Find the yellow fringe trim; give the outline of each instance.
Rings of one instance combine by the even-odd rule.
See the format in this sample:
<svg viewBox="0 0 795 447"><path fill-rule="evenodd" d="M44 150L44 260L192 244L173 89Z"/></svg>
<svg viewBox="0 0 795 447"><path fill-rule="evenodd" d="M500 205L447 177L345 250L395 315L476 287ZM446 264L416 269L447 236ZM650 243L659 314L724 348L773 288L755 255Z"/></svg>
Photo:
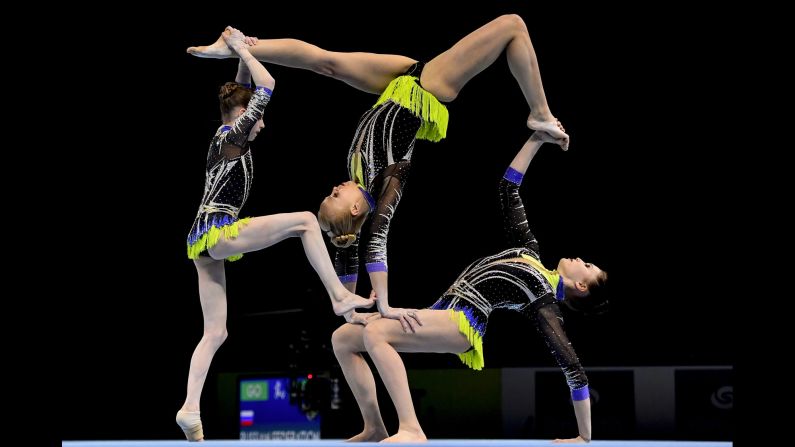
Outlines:
<svg viewBox="0 0 795 447"><path fill-rule="evenodd" d="M422 124L416 135L416 138L436 142L446 137L449 115L447 108L431 93L421 87L415 81L419 79L414 76L404 75L392 80L373 107L377 106L390 100L409 110L422 120Z"/></svg>
<svg viewBox="0 0 795 447"><path fill-rule="evenodd" d="M450 309L450 316L453 321L457 321L460 332L466 336L473 348L466 352L457 354L461 361L469 367L475 370L481 370L485 364L483 353L483 344L481 335L471 326L464 312Z"/></svg>
<svg viewBox="0 0 795 447"><path fill-rule="evenodd" d="M198 241L191 245L187 245L188 259L197 259L201 252L215 246L218 242L222 234L227 239L235 239L239 234L239 229L248 224L251 218L244 218L233 223L220 227L213 226L205 233L201 237ZM244 254L237 254L224 258L228 261L235 261L241 259Z"/></svg>

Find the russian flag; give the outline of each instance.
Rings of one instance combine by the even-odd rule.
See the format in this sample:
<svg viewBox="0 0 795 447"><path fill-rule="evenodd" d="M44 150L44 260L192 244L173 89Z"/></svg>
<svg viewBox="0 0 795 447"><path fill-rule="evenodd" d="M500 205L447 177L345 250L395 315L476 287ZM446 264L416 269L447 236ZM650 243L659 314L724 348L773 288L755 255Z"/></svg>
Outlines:
<svg viewBox="0 0 795 447"><path fill-rule="evenodd" d="M254 422L254 411L252 410L242 410L240 413L240 425L245 427L248 426L252 426Z"/></svg>

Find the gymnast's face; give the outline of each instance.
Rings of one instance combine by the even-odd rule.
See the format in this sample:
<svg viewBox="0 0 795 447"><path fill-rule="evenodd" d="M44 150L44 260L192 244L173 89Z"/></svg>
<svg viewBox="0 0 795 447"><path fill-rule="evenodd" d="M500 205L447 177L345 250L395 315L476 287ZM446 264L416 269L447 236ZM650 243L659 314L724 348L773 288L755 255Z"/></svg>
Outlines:
<svg viewBox="0 0 795 447"><path fill-rule="evenodd" d="M559 262L557 269L559 273L574 282L576 287L582 292L587 292L587 287L591 284L595 284L602 273L602 270L594 264L588 263L579 258L562 258Z"/></svg>
<svg viewBox="0 0 795 447"><path fill-rule="evenodd" d="M264 127L264 122L262 118L260 118L254 125L252 128L248 137L248 141L253 141Z"/></svg>
<svg viewBox="0 0 795 447"><path fill-rule="evenodd" d="M331 211L334 215L342 214L346 212L351 213L358 201L361 197L361 193L355 183L351 181L347 181L332 188L331 193L322 202L321 207Z"/></svg>

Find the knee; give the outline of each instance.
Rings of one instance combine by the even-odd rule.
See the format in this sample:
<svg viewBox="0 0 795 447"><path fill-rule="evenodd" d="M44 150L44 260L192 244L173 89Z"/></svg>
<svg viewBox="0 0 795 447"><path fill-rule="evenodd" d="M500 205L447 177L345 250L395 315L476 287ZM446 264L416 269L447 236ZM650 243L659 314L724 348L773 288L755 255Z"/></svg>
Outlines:
<svg viewBox="0 0 795 447"><path fill-rule="evenodd" d="M323 49L317 48L313 58L314 62L311 68L313 72L326 76L334 77L339 70L337 60L331 52Z"/></svg>
<svg viewBox="0 0 795 447"><path fill-rule="evenodd" d="M306 229L314 231L315 230L320 231L319 224L317 218L314 213L307 211L303 211L305 212L301 212L303 224L308 228Z"/></svg>
<svg viewBox="0 0 795 447"><path fill-rule="evenodd" d="M204 337L213 345L217 347L222 345L228 337L228 333L226 327L209 328L205 330Z"/></svg>
<svg viewBox="0 0 795 447"><path fill-rule="evenodd" d="M352 326L345 324L333 332L331 339L333 349L336 354L349 351L354 344L354 337L355 335Z"/></svg>
<svg viewBox="0 0 795 447"><path fill-rule="evenodd" d="M509 29L512 33L519 34L529 34L525 23L521 16L514 14L507 14L500 16L497 20L501 26Z"/></svg>
<svg viewBox="0 0 795 447"><path fill-rule="evenodd" d="M374 322L365 326L363 333L363 337L365 348L369 351L373 347L379 344L386 342L386 334L381 325Z"/></svg>
<svg viewBox="0 0 795 447"><path fill-rule="evenodd" d="M308 211L298 212L298 218L299 222L297 231L302 234L306 233L310 233L317 232L318 234L321 232L319 224L317 219L315 215Z"/></svg>

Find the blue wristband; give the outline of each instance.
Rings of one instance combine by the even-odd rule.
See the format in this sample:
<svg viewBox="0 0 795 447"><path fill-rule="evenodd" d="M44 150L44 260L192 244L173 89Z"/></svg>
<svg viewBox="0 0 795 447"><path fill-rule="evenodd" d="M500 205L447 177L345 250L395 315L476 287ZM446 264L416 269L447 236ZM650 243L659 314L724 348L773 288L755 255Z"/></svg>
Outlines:
<svg viewBox="0 0 795 447"><path fill-rule="evenodd" d="M357 282L358 276L358 274L348 274L350 275L346 275L340 276L338 277L341 283L346 284L344 283L348 283Z"/></svg>
<svg viewBox="0 0 795 447"><path fill-rule="evenodd" d="M517 185L521 185L523 178L523 174L511 167L508 167L505 173L503 178Z"/></svg>
<svg viewBox="0 0 795 447"><path fill-rule="evenodd" d="M585 400L589 398L589 389L588 385L585 386L581 388L571 390L571 394L573 402L574 401L580 401Z"/></svg>
<svg viewBox="0 0 795 447"><path fill-rule="evenodd" d="M372 263L367 263L366 265L366 269L368 273L378 272L383 271L383 272L387 272L387 267L385 263L381 262L376 262Z"/></svg>

